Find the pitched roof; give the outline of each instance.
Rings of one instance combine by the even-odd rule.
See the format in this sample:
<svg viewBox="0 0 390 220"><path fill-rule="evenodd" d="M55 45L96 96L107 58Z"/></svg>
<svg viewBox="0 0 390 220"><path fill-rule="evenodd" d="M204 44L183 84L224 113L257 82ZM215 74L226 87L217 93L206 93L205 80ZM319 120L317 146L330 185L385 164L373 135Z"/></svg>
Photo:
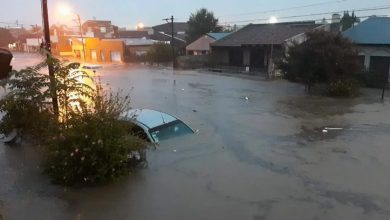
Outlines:
<svg viewBox="0 0 390 220"><path fill-rule="evenodd" d="M356 26L349 29L342 33L346 37L347 37L357 44L377 44L381 45L386 44L390 44L390 17L370 17Z"/></svg>
<svg viewBox="0 0 390 220"><path fill-rule="evenodd" d="M195 41L190 44L186 47L186 50L197 51L206 51L210 50L210 43L215 42L215 38L210 37L209 34L205 34L207 35L204 35Z"/></svg>
<svg viewBox="0 0 390 220"><path fill-rule="evenodd" d="M215 39L215 40L219 40L229 35L231 33L227 33L225 32L223 33L208 33L207 35Z"/></svg>
<svg viewBox="0 0 390 220"><path fill-rule="evenodd" d="M158 25L152 27L155 32L163 32L169 34L172 32L171 23L167 23ZM174 22L174 31L175 33L180 32L186 32L188 29L188 24L185 22Z"/></svg>
<svg viewBox="0 0 390 220"><path fill-rule="evenodd" d="M149 36L150 39L158 41L171 41L171 39L172 39L170 34L158 32L153 33L155 34ZM184 44L186 42L185 39L185 35L177 34L176 35L175 33L174 38L175 43Z"/></svg>
<svg viewBox="0 0 390 220"><path fill-rule="evenodd" d="M288 23L266 24L250 24L239 30L213 43L212 46L218 47L223 46L236 47L244 45L262 45L281 44L287 39L297 35L303 33L310 31L321 25L311 22L295 22L293 23Z"/></svg>
<svg viewBox="0 0 390 220"><path fill-rule="evenodd" d="M119 34L119 38L148 38L148 31L119 31L118 34Z"/></svg>

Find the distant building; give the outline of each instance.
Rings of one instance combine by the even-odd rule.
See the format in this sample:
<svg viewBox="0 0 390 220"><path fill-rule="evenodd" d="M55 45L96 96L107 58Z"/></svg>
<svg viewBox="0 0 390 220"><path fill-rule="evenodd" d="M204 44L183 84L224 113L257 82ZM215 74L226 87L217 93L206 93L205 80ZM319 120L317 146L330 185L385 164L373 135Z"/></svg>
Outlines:
<svg viewBox="0 0 390 220"><path fill-rule="evenodd" d="M185 54L186 38L187 38L188 30L188 24L185 22L174 22L174 44L178 54ZM170 23L167 23L158 25L152 27L152 30L149 31L149 38L156 41L167 43L171 43L172 39L172 24Z"/></svg>
<svg viewBox="0 0 390 220"><path fill-rule="evenodd" d="M86 36L100 38L104 39L105 38L117 38L118 36L118 27L115 26L111 24L111 21L99 20L87 20L82 24L82 28L83 32Z"/></svg>
<svg viewBox="0 0 390 220"><path fill-rule="evenodd" d="M146 56L149 50L155 43L155 41L150 39L142 38L135 38L131 39L129 38L127 39L121 39L124 41L125 47L125 59L128 61L137 61L139 57L140 58Z"/></svg>
<svg viewBox="0 0 390 220"><path fill-rule="evenodd" d="M211 51L210 44L225 37L229 35L231 33L209 33L202 36L198 39L186 47L186 54L189 55L206 55L210 54Z"/></svg>
<svg viewBox="0 0 390 220"><path fill-rule="evenodd" d="M213 62L222 66L228 66L243 67L258 71L266 71L270 72L274 66L273 64L275 59L282 56L288 43L293 39L300 41L304 41L305 37L304 33L311 31L322 26L321 24L315 24L315 22L287 22L289 23L265 24L250 24L239 30L211 44Z"/></svg>
<svg viewBox="0 0 390 220"><path fill-rule="evenodd" d="M128 30L121 30L118 32L119 38L126 39L126 38L133 39L140 39L144 38L149 39L149 35L148 31L129 30Z"/></svg>
<svg viewBox="0 0 390 220"><path fill-rule="evenodd" d="M343 32L343 35L353 41L358 46L360 61L361 65L371 72L379 74L390 74L390 17L376 17L374 16L369 18L357 25Z"/></svg>
<svg viewBox="0 0 390 220"><path fill-rule="evenodd" d="M88 37L84 38L84 47L83 49L82 38L77 36L73 37L60 36L58 42L57 46L61 57L66 57L78 59L88 62L125 62L125 46L123 40L119 39L108 39L92 38ZM85 53L85 60L84 57L84 51Z"/></svg>
<svg viewBox="0 0 390 220"><path fill-rule="evenodd" d="M152 33L148 33L151 35L151 39L160 41L164 41L168 38L165 38L171 36L172 32L172 24L170 23L166 23L164 24L157 25L152 27ZM188 33L188 24L185 22L175 22L173 23L174 33L174 37L183 41L185 41ZM170 39L167 40L170 41Z"/></svg>
<svg viewBox="0 0 390 220"><path fill-rule="evenodd" d="M28 34L30 33L24 28L22 27L14 27L12 28L8 28L9 31L14 38L17 39L21 36Z"/></svg>
<svg viewBox="0 0 390 220"><path fill-rule="evenodd" d="M86 41L86 60L89 62L124 62L125 46L123 40L119 39L107 39L91 38L87 38Z"/></svg>

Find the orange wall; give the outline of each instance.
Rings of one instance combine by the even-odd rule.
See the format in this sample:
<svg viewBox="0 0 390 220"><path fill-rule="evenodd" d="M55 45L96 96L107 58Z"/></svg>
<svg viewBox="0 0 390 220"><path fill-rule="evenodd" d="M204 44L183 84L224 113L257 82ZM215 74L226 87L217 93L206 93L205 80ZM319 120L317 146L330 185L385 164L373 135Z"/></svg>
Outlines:
<svg viewBox="0 0 390 220"><path fill-rule="evenodd" d="M111 52L119 52L122 63L124 60L125 46L123 41L119 40L112 40L108 39L106 40L102 40L98 38L85 38L85 53L87 62L112 62L111 56ZM71 37L61 36L60 35L59 40L57 47L58 53L63 52L73 52L75 58L83 59L83 50L82 46L81 41L76 38L71 38L73 43L70 45L68 40ZM92 60L92 52L90 52L94 50L96 51L96 56L97 60ZM77 57L76 52L78 50L81 57ZM102 59L104 56L104 60Z"/></svg>
<svg viewBox="0 0 390 220"><path fill-rule="evenodd" d="M72 47L69 42L69 37L65 36L59 36L58 39L57 47L58 53L61 52L70 52L72 51Z"/></svg>
<svg viewBox="0 0 390 220"><path fill-rule="evenodd" d="M117 40L101 40L98 38L87 38L86 41L85 51L86 53L86 60L89 62L94 62L94 60L92 60L92 51L95 50L96 52L97 58L96 62L112 62L111 56L111 52L119 52L120 54L121 59L122 63L124 61L124 57L125 47L123 41ZM104 60L102 60L102 53L104 57Z"/></svg>

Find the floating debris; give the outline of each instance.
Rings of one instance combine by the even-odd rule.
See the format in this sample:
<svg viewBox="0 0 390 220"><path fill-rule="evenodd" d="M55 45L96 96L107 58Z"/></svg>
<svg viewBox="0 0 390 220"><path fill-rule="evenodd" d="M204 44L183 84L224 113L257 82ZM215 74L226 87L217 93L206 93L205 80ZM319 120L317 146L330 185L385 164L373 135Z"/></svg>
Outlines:
<svg viewBox="0 0 390 220"><path fill-rule="evenodd" d="M343 130L343 128L337 128L325 127L325 130L329 130L327 131L332 130Z"/></svg>
<svg viewBox="0 0 390 220"><path fill-rule="evenodd" d="M347 153L347 150L340 148L334 148L333 147L332 152L336 153L340 153L345 154Z"/></svg>

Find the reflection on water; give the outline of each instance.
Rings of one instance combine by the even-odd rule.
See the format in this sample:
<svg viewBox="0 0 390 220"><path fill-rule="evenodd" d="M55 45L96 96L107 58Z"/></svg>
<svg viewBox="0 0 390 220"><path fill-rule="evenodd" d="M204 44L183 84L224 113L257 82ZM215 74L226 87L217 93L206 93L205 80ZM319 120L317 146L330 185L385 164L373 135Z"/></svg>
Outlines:
<svg viewBox="0 0 390 220"><path fill-rule="evenodd" d="M97 88L94 78L95 78L95 71L83 69L84 70L75 70L71 72L68 76L69 84L68 86L72 87L71 91L67 95L66 93L64 99L67 99L65 106L62 104L60 111L62 115L66 114L67 108L71 107L71 110L76 111L80 111L83 109L90 109L94 107L93 99L92 97L93 93Z"/></svg>

